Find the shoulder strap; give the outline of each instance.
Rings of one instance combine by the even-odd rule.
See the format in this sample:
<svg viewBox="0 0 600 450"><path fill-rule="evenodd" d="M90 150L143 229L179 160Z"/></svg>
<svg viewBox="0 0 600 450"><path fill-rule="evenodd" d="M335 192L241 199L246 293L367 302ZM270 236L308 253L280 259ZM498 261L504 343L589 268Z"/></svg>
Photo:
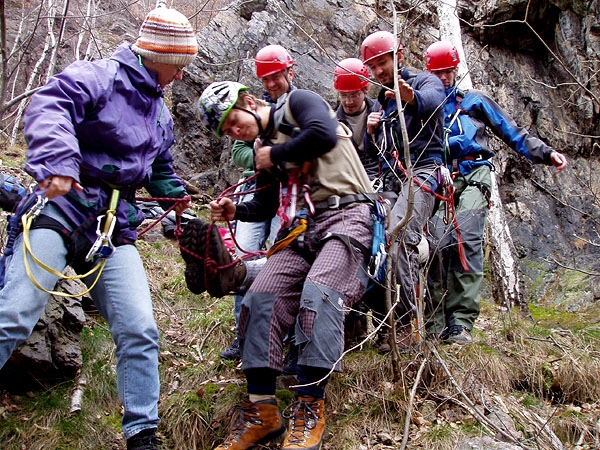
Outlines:
<svg viewBox="0 0 600 450"><path fill-rule="evenodd" d="M293 137L299 134L300 130L297 123L293 118L289 104L289 99L293 91L290 91L279 98L276 103L274 117L275 129L288 136Z"/></svg>

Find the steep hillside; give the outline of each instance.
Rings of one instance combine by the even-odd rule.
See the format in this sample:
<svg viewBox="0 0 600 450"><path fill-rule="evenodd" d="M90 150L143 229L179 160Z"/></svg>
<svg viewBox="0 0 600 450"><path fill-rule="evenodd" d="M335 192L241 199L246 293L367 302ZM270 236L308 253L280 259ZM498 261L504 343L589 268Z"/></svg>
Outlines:
<svg viewBox="0 0 600 450"><path fill-rule="evenodd" d="M571 159L569 171L557 177L546 168L532 166L517 155L510 154L502 143L495 141L497 174L501 182L501 195L515 241L528 304L522 309L498 304L494 298L488 261L481 316L475 325L473 344L461 348L423 340L415 352L404 355L378 355L373 334L346 355L342 372L334 375L328 388L327 425L324 450L411 449L600 449L600 267L599 262L600 190L599 165L600 107L597 102L600 49L600 1L458 1L464 39L476 86L487 90L523 124ZM297 85L320 92L333 106L337 101L330 83L334 62L356 54L360 41L374 29L391 29L391 4L399 11L407 64L421 69L423 50L440 34L435 2L319 1L242 0L234 2L181 3L181 9L193 19L202 49L196 61L168 93L168 103L176 120L178 143L174 150L178 170L194 190L196 215L206 218L207 202L236 180L240 173L230 164L230 142L209 136L196 120L195 101L206 84L216 79L236 79L261 92L253 71L252 55L266 43L280 43L290 48L297 61ZM167 450L210 450L226 436L230 408L245 395L242 367L217 356L234 338L233 300L193 294L185 287L184 264L176 242L155 227L138 242L148 274L161 336L161 394L159 431ZM122 410L116 390L114 346L107 325L84 298L86 324L81 334L83 365L75 378L41 379L23 391L18 386L0 386L0 450L72 449L124 449L120 426ZM105 56L122 38L132 40L149 3L135 3L131 9L118 2L107 2L97 18L116 17L98 24L97 56ZM19 169L24 161L24 147L7 145L14 113L4 111L0 147L1 170L29 181ZM277 395L282 410L290 402L294 377L280 377ZM31 71L44 41L39 37L22 62L22 71ZM16 34L21 5L8 1L10 37ZM66 53L58 59L62 64L74 59L75 25L70 26ZM528 5L533 30L523 23ZM0 225L3 230L6 213L1 214Z"/></svg>

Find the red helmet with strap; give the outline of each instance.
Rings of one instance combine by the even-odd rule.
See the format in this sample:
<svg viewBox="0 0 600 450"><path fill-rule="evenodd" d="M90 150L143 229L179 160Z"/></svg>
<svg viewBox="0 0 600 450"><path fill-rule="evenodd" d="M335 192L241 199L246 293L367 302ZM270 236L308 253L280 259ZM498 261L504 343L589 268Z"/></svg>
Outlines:
<svg viewBox="0 0 600 450"><path fill-rule="evenodd" d="M334 88L340 92L354 92L362 89L368 86L369 72L367 68L359 58L348 58L341 61L334 71Z"/></svg>
<svg viewBox="0 0 600 450"><path fill-rule="evenodd" d="M431 71L448 69L457 67L460 62L459 54L455 46L451 42L445 41L439 41L430 45L426 51L425 59L426 61L426 69Z"/></svg>
<svg viewBox="0 0 600 450"><path fill-rule="evenodd" d="M279 45L268 45L258 52L254 60L256 68L256 74L259 79L284 70L294 65L294 61L288 51L283 47Z"/></svg>
<svg viewBox="0 0 600 450"><path fill-rule="evenodd" d="M361 46L361 59L366 64L371 60L381 55L395 51L397 46L398 51L402 51L403 47L394 36L392 33L385 31L378 31L366 37Z"/></svg>

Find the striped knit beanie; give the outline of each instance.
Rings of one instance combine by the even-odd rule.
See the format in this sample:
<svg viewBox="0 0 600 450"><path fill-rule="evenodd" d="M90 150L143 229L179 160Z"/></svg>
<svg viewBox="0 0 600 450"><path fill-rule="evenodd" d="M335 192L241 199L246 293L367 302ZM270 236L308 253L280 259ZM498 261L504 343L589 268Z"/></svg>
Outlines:
<svg viewBox="0 0 600 450"><path fill-rule="evenodd" d="M190 64L195 58L198 50L198 46L194 30L186 17L175 9L160 6L150 12L141 26L138 39L131 47L134 52L155 62L183 66Z"/></svg>

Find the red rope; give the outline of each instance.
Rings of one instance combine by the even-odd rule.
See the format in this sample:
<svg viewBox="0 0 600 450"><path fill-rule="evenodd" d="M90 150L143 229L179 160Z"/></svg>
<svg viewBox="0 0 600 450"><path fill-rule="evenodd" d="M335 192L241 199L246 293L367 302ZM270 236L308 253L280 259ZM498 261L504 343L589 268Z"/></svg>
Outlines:
<svg viewBox="0 0 600 450"><path fill-rule="evenodd" d="M187 202L191 200L190 196L185 196L181 198L153 197L136 197L135 201L146 201L169 202L173 202L173 204L160 216L156 219L148 226L138 233L138 237L142 236L155 226L165 217L173 210L176 208L179 203ZM180 214L176 212L176 227L174 231L175 238L179 238L182 232L181 223L181 219Z"/></svg>
<svg viewBox="0 0 600 450"><path fill-rule="evenodd" d="M230 198L258 192L266 188L265 186L255 189L251 189L238 192L234 192L237 188L257 178L259 171L256 171L254 174L235 184L225 189L217 198L217 203L221 198L228 197ZM231 221L227 221L227 225L230 232L231 238L236 248L244 254L239 257L243 259L249 259L259 256L263 256L267 253L264 251L248 251L242 248L237 242ZM211 227L214 222L213 220Z"/></svg>

